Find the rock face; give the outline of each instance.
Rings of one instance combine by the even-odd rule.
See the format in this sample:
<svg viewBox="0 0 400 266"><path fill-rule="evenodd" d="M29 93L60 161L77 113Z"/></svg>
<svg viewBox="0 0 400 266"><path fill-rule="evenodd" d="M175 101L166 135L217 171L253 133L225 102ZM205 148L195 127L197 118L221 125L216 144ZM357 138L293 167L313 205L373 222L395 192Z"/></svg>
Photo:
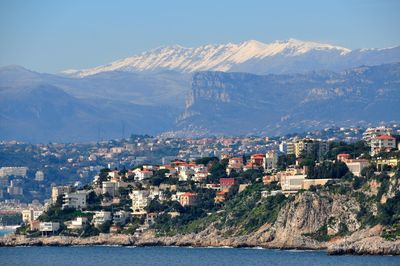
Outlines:
<svg viewBox="0 0 400 266"><path fill-rule="evenodd" d="M177 127L182 130L191 130L196 129L214 134L244 134L262 132L268 135L284 134L296 131L303 132L307 130L332 126L346 126L381 121L383 116L388 120L397 120L396 114L400 111L400 92L397 85L400 80L400 63L373 67L361 67L339 73L327 72L316 72L305 74L257 76L243 73L201 72L193 75L191 91L187 97L185 110L177 120Z"/></svg>

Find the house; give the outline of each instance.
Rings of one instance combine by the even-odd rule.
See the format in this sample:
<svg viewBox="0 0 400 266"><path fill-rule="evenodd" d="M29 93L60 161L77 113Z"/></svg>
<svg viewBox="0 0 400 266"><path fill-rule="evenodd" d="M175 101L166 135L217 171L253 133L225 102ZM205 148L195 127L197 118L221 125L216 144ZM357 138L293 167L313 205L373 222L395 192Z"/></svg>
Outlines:
<svg viewBox="0 0 400 266"><path fill-rule="evenodd" d="M192 180L198 182L202 182L207 179L207 178L209 174L207 170L202 170L204 171L199 171L195 172L194 177L193 175Z"/></svg>
<svg viewBox="0 0 400 266"><path fill-rule="evenodd" d="M196 193L186 192L179 195L179 201L182 206L191 206L196 205L197 201L197 195Z"/></svg>
<svg viewBox="0 0 400 266"><path fill-rule="evenodd" d="M230 158L228 162L227 170L226 170L228 175L230 175L231 172L234 171L238 172L242 170L243 166L243 158L241 157L232 157L234 158Z"/></svg>
<svg viewBox="0 0 400 266"><path fill-rule="evenodd" d="M117 170L112 170L114 171L110 171L108 174L108 177L113 178L118 178L118 179L120 178L119 171Z"/></svg>
<svg viewBox="0 0 400 266"><path fill-rule="evenodd" d="M226 192L222 191L218 191L220 192L217 192L215 197L214 198L214 202L217 203L221 203L225 201L226 197Z"/></svg>
<svg viewBox="0 0 400 266"><path fill-rule="evenodd" d="M388 152L392 149L395 149L396 147L396 140L394 137L386 135L380 135L382 136L377 136L372 138L371 141L371 155L373 156L381 152Z"/></svg>
<svg viewBox="0 0 400 266"><path fill-rule="evenodd" d="M132 201L132 206L133 214L135 215L139 215L146 214L145 208L145 206L146 208L150 201L150 192L146 190L133 190L130 195L130 197Z"/></svg>
<svg viewBox="0 0 400 266"><path fill-rule="evenodd" d="M400 160L396 158L391 158L389 159L380 159L376 160L377 170L382 171L384 168L384 166L396 167L400 164Z"/></svg>
<svg viewBox="0 0 400 266"><path fill-rule="evenodd" d="M118 191L119 185L119 183L118 182L110 181L105 181L103 182L102 183L102 193L103 195L106 194L110 195L112 197L116 196Z"/></svg>
<svg viewBox="0 0 400 266"><path fill-rule="evenodd" d="M346 153L341 153L337 155L336 159L339 161L345 162L346 161L350 159L351 157L351 155Z"/></svg>
<svg viewBox="0 0 400 266"><path fill-rule="evenodd" d="M270 151L266 153L264 159L263 157L263 161L264 169L267 170L272 170L277 168L278 162L278 154L274 151Z"/></svg>
<svg viewBox="0 0 400 266"><path fill-rule="evenodd" d="M301 189L303 188L303 182L306 178L306 175L282 175L280 178L280 183L283 191L286 192L296 192Z"/></svg>
<svg viewBox="0 0 400 266"><path fill-rule="evenodd" d="M68 229L75 230L82 229L84 225L86 225L88 222L88 218L86 217L77 217L76 219L71 221L67 226Z"/></svg>
<svg viewBox="0 0 400 266"><path fill-rule="evenodd" d="M370 163L368 160L364 159L348 159L350 160L346 160L345 163L351 173L356 176L360 176L362 170L370 165Z"/></svg>
<svg viewBox="0 0 400 266"><path fill-rule="evenodd" d="M130 216L128 212L121 210L122 211L118 211L113 214L113 223L115 224L122 225L126 224L127 219L128 220Z"/></svg>
<svg viewBox="0 0 400 266"><path fill-rule="evenodd" d="M252 156L251 154L250 160L251 164L256 165L258 167L263 167L264 161L264 156L265 158L264 154L253 154Z"/></svg>
<svg viewBox="0 0 400 266"><path fill-rule="evenodd" d="M272 182L277 181L278 181L277 176L275 175L265 175L262 180L263 180L264 185L266 185Z"/></svg>
<svg viewBox="0 0 400 266"><path fill-rule="evenodd" d="M40 233L41 231L43 236L44 235L55 234L60 228L60 223L58 222L40 222L39 229Z"/></svg>
<svg viewBox="0 0 400 266"><path fill-rule="evenodd" d="M64 195L62 208L72 208L79 209L86 208L87 206L86 199L87 195L87 191L83 190L82 191L78 191L73 193L67 193Z"/></svg>
<svg viewBox="0 0 400 266"><path fill-rule="evenodd" d="M41 210L35 210L31 208L22 211L22 219L25 223L29 223L33 221L38 220L39 216L44 212Z"/></svg>
<svg viewBox="0 0 400 266"><path fill-rule="evenodd" d="M147 213L146 216L145 220L145 224L150 225L154 224L156 219L158 215L159 214L152 212L154 213Z"/></svg>
<svg viewBox="0 0 400 266"><path fill-rule="evenodd" d="M141 180L147 179L152 177L153 175L153 171L144 169L144 170L137 169L134 171L135 175L135 179L140 181Z"/></svg>
<svg viewBox="0 0 400 266"><path fill-rule="evenodd" d="M221 191L228 192L233 185L235 185L236 181L236 179L234 178L220 178L219 182Z"/></svg>
<svg viewBox="0 0 400 266"><path fill-rule="evenodd" d="M111 212L102 210L102 211L97 211L93 217L93 221L92 221L95 227L97 227L103 224L108 221L111 221Z"/></svg>
<svg viewBox="0 0 400 266"><path fill-rule="evenodd" d="M363 140L369 145L371 145L371 140L379 136L391 136L392 134L392 130L391 128L387 128L383 126L379 127L371 128L367 128L365 132L363 134Z"/></svg>
<svg viewBox="0 0 400 266"><path fill-rule="evenodd" d="M57 200L58 197L70 192L71 191L71 187L69 186L54 186L56 187L52 187L51 202L53 204L55 204Z"/></svg>

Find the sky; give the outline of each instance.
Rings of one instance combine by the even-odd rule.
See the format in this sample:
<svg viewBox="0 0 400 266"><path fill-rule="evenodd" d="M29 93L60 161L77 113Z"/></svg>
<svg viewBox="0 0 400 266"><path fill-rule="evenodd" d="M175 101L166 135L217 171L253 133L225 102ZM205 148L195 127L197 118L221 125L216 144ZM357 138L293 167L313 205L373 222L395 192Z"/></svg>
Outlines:
<svg viewBox="0 0 400 266"><path fill-rule="evenodd" d="M177 44L188 47L194 47L210 43L214 44L231 42L236 43L251 39L267 42L292 38L328 43L343 46L351 49L362 48L382 48L400 45L400 1L394 0L282 0L276 1L240 0L163 0L130 1L118 0L67 0L0 0L0 66L15 64L40 72L57 73L66 69L81 69L105 64L117 59L128 57L156 47Z"/></svg>

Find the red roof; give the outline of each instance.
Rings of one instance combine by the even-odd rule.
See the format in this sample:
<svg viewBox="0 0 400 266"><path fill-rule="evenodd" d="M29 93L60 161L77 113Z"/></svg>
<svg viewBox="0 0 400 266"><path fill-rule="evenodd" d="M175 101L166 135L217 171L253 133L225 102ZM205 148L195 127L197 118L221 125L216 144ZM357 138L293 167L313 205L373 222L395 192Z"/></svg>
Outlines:
<svg viewBox="0 0 400 266"><path fill-rule="evenodd" d="M378 135L377 139L386 140L394 140L395 138L391 136L383 135L379 136Z"/></svg>
<svg viewBox="0 0 400 266"><path fill-rule="evenodd" d="M350 157L350 154L345 153L341 153L336 156L340 157Z"/></svg>
<svg viewBox="0 0 400 266"><path fill-rule="evenodd" d="M220 180L219 180L221 185L231 185L235 184L235 178L220 178Z"/></svg>
<svg viewBox="0 0 400 266"><path fill-rule="evenodd" d="M193 196L197 196L197 194L195 193L190 192L186 192L180 195L181 196L190 196L188 197Z"/></svg>
<svg viewBox="0 0 400 266"><path fill-rule="evenodd" d="M255 158L257 158L262 157L262 158L266 156L263 154L254 154L250 157Z"/></svg>

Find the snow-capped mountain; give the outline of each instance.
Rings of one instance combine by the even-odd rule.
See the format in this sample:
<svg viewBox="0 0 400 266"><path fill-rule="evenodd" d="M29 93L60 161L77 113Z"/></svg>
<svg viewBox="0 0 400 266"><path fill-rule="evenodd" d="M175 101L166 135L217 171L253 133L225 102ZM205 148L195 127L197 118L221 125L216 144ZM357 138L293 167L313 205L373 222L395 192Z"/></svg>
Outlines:
<svg viewBox="0 0 400 266"><path fill-rule="evenodd" d="M157 48L138 55L115 61L105 65L83 70L67 70L62 73L71 76L82 77L89 76L104 72L116 71L133 72L154 72L166 70L188 73L202 71L246 72L259 74L272 73L292 73L323 69L330 70L339 70L364 64L373 65L396 62L400 61L400 47L381 49L361 49L353 51L343 47L326 44L290 39L286 41L278 41L268 44L253 40L247 41L237 44L232 43L216 45L206 45L195 48L188 48L177 45Z"/></svg>

